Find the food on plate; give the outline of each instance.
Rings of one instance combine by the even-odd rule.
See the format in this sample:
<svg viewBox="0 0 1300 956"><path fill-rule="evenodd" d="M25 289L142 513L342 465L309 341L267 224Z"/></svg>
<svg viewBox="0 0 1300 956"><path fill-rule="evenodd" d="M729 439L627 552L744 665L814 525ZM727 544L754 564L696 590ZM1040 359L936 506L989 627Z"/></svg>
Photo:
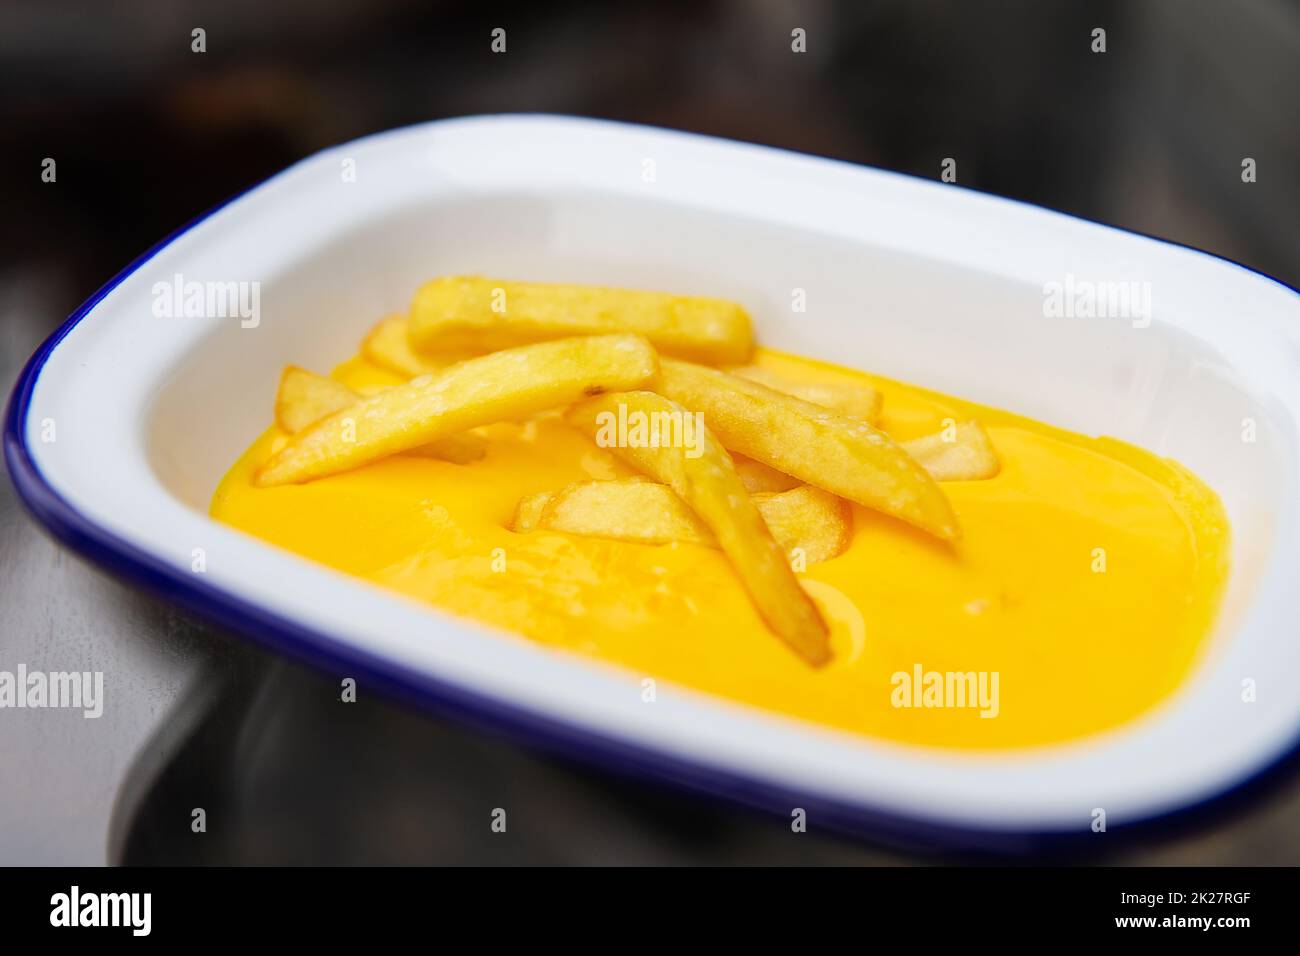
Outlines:
<svg viewBox="0 0 1300 956"><path fill-rule="evenodd" d="M281 378L271 427L237 461L214 494L211 514L234 528L457 617L539 645L622 668L632 695L651 677L781 715L879 740L960 750L1000 751L1085 739L1149 713L1185 682L1205 652L1228 574L1229 524L1215 493L1183 466L1114 439L1089 437L887 378L753 346L743 308L686 309L695 353L668 337L664 302L700 303L685 296L499 282L508 295L526 287L533 323L476 313L463 325L426 314L426 339L415 343L415 317L388 317L326 377L290 367ZM999 686L1002 699L946 706L947 690ZM425 641L445 641L448 623L431 615ZM730 324L699 321L699 315L731 315ZM358 341L374 316L358 317Z"/></svg>
<svg viewBox="0 0 1300 956"><path fill-rule="evenodd" d="M520 282L469 276L449 276L426 283L417 292L410 311L409 340L418 351L431 354L449 350L492 350L561 337L629 331L646 337L660 352L711 363L737 363L747 361L754 345L749 315L740 305L720 299L592 286Z"/></svg>
<svg viewBox="0 0 1300 956"><path fill-rule="evenodd" d="M670 487L709 529L736 570L737 576L771 630L809 663L820 666L830 658L828 630L812 600L802 591L786 555L777 543L735 471L729 455L706 428L697 438L699 454L688 443L652 439L646 447L631 442L614 447L614 453L642 472ZM602 415L641 414L651 423L682 421L688 412L665 397L647 391L605 394L574 406L565 416L569 422L594 438L600 433Z"/></svg>
<svg viewBox="0 0 1300 956"><path fill-rule="evenodd" d="M417 378L330 415L298 433L260 469L256 481L264 486L298 482L333 474L479 426L571 403L583 397L647 384L656 371L656 356L648 344L636 335L613 335L571 338L509 349L461 362L437 374Z"/></svg>
<svg viewBox="0 0 1300 956"><path fill-rule="evenodd" d="M931 476L885 433L861 419L846 416L731 374L696 364L664 358L657 387L681 406L701 412L724 446L803 481L863 505L890 514L948 541L960 537L959 522L945 495Z"/></svg>

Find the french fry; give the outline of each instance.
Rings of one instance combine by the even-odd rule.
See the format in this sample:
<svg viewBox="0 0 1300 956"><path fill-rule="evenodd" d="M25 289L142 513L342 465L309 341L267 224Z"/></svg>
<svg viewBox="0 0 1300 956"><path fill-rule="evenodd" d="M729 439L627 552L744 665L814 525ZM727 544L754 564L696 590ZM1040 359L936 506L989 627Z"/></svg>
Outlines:
<svg viewBox="0 0 1300 956"><path fill-rule="evenodd" d="M571 403L589 396L647 385L657 371L657 356L646 340L632 334L572 338L501 351L455 364L435 376L420 377L341 410L299 432L258 470L256 484L267 486L306 481L344 471L483 425Z"/></svg>
<svg viewBox="0 0 1300 956"><path fill-rule="evenodd" d="M733 374L811 403L833 409L843 414L877 424L882 402L881 393L869 385L803 380L792 378L760 366L742 366L730 370Z"/></svg>
<svg viewBox="0 0 1300 956"><path fill-rule="evenodd" d="M683 542L718 548L716 537L669 486L635 478L575 483L555 493L543 492L520 499L514 525L515 531L542 529L649 544ZM752 498L775 540L789 556L799 548L807 564L822 562L841 553L850 544L852 520L847 502L819 489L802 485L786 492L752 494Z"/></svg>
<svg viewBox="0 0 1300 956"><path fill-rule="evenodd" d="M716 537L676 493L665 484L636 478L630 479L582 482L571 485L554 494L542 511L536 526L552 530L650 544L663 544L675 541L717 547Z"/></svg>
<svg viewBox="0 0 1300 956"><path fill-rule="evenodd" d="M959 423L947 438L946 432L898 443L938 481L979 480L995 477L1001 466L986 432L978 422ZM882 402L881 393L869 386L795 380L759 366L743 366L731 370L732 374L748 379L783 393L876 424ZM737 469L750 492L786 490L799 482L760 463L744 459L736 462Z"/></svg>
<svg viewBox="0 0 1300 956"><path fill-rule="evenodd" d="M275 413L277 424L286 431L293 434L334 413L363 401L363 396L342 383L291 365L284 368L276 398ZM439 459L458 464L467 464L485 457L487 446L487 439L469 432L444 437L410 450L408 454Z"/></svg>
<svg viewBox="0 0 1300 956"><path fill-rule="evenodd" d="M776 541L782 546L789 558L796 548L802 552L804 563L813 564L828 560L843 552L852 541L852 511L847 501L807 484L784 492L761 492L752 496L764 520Z"/></svg>
<svg viewBox="0 0 1300 956"><path fill-rule="evenodd" d="M282 429L290 433L296 433L327 416L356 403L360 398L351 388L330 378L313 373L294 365L287 365L282 373L275 400L275 420Z"/></svg>
<svg viewBox="0 0 1300 956"><path fill-rule="evenodd" d="M741 306L724 300L593 286L533 283L451 275L428 282L417 291L410 311L409 342L417 351L431 354L446 350L487 351L566 336L627 332L642 335L663 352L707 363L732 364L747 361L754 343L749 316Z"/></svg>
<svg viewBox="0 0 1300 956"><path fill-rule="evenodd" d="M733 464L745 487L751 494L763 492L781 492L793 489L801 484L799 480L761 463L738 454L732 454Z"/></svg>
<svg viewBox="0 0 1300 956"><path fill-rule="evenodd" d="M955 540L960 533L956 514L934 479L887 435L861 419L848 417L727 373L677 360L663 359L657 390L691 412L702 412L707 425L724 446L829 492L902 519L945 540Z"/></svg>
<svg viewBox="0 0 1300 956"><path fill-rule="evenodd" d="M369 362L409 379L425 374L434 374L440 371L449 363L432 357L425 357L415 352L409 342L407 317L402 314L392 314L379 321L366 336L362 343L362 354Z"/></svg>
<svg viewBox="0 0 1300 956"><path fill-rule="evenodd" d="M980 480L994 477L1000 471L1000 462L987 433L981 424L975 421L955 424L950 433L946 430L901 443L902 448L917 461L938 481Z"/></svg>
<svg viewBox="0 0 1300 956"><path fill-rule="evenodd" d="M830 660L828 629L814 603L801 588L783 553L736 473L727 453L707 429L691 450L671 443L659 443L659 447L614 447L615 454L654 479L671 487L714 535L761 616L776 635L814 667ZM683 420L684 410L673 402L652 392L636 391L601 396L574 406L566 415L566 420L594 438L602 434L609 416L618 417L620 405L645 416L650 421Z"/></svg>

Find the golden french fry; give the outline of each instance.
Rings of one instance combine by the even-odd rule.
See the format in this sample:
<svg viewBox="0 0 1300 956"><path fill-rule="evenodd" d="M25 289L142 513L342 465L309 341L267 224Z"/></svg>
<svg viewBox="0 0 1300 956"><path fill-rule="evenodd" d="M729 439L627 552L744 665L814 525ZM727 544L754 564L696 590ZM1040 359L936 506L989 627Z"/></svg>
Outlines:
<svg viewBox="0 0 1300 956"><path fill-rule="evenodd" d="M759 366L742 366L730 370L733 374L811 403L829 408L851 417L859 418L874 424L878 421L882 400L881 393L869 385L832 382L800 380Z"/></svg>
<svg viewBox="0 0 1300 956"><path fill-rule="evenodd" d="M747 361L753 346L750 318L742 306L724 300L593 286L518 282L479 277L451 276L429 281L416 292L410 312L409 342L417 351L429 353L450 349L486 351L567 336L622 332L641 334L662 352L709 363L730 364Z"/></svg>
<svg viewBox="0 0 1300 956"><path fill-rule="evenodd" d="M960 535L956 514L933 478L887 435L861 419L853 418L781 393L739 377L691 363L664 358L656 390L692 412L702 412L707 425L724 446L830 492L901 519L948 541Z"/></svg>
<svg viewBox="0 0 1300 956"><path fill-rule="evenodd" d="M684 542L718 548L716 537L670 487L637 478L575 483L553 494L545 491L520 500L513 529L522 532L536 528L650 544ZM828 560L842 552L850 544L852 524L851 510L846 502L822 490L803 485L785 492L752 494L752 499L776 541L790 558L798 548L806 565Z"/></svg>
<svg viewBox="0 0 1300 956"><path fill-rule="evenodd" d="M953 425L951 431L944 429L937 433L901 443L902 448L917 461L938 481L980 480L994 477L1000 469L1000 462L985 429L976 420Z"/></svg>
<svg viewBox="0 0 1300 956"><path fill-rule="evenodd" d="M356 403L360 397L351 388L330 378L313 373L294 365L287 365L282 374L275 399L275 419L278 425L287 432L296 433L325 417Z"/></svg>
<svg viewBox="0 0 1300 956"><path fill-rule="evenodd" d="M392 314L379 321L366 336L362 343L362 354L369 362L409 379L420 375L437 373L450 363L431 357L425 357L415 352L409 342L407 317L402 314Z"/></svg>
<svg viewBox="0 0 1300 956"><path fill-rule="evenodd" d="M852 541L852 513L848 502L821 489L808 485L803 485L784 492L764 492L753 495L753 499L773 536L791 559L796 549L801 552L804 564L813 564L828 560L843 552Z"/></svg>
<svg viewBox="0 0 1300 956"><path fill-rule="evenodd" d="M752 459L733 453L733 464L747 491L751 493L789 491L802 483L797 479Z"/></svg>
<svg viewBox="0 0 1300 956"><path fill-rule="evenodd" d="M298 433L260 468L255 481L264 486L305 481L348 470L475 427L571 403L585 397L647 384L657 372L657 356L649 344L637 335L616 335L572 338L497 352L454 365L435 376L422 376L339 411Z"/></svg>
<svg viewBox="0 0 1300 956"><path fill-rule="evenodd" d="M674 541L717 547L716 537L676 493L665 484L635 478L629 479L581 482L569 486L554 494L539 516L538 527L571 533L604 537L649 544L662 544Z"/></svg>
<svg viewBox="0 0 1300 956"><path fill-rule="evenodd" d="M814 603L801 588L780 546L776 543L736 472L726 451L706 428L687 448L680 442L655 442L656 447L631 446L631 442L618 444L610 450L632 465L675 491L715 536L759 612L773 632L814 667L830 660L828 629ZM610 420L634 411L650 422L684 421L686 411L672 401L651 392L637 391L602 396L576 405L565 415L568 421L599 441Z"/></svg>
<svg viewBox="0 0 1300 956"><path fill-rule="evenodd" d="M357 404L364 396L336 380L307 371L296 366L287 366L283 372L276 400L275 412L277 424L287 432L296 433L329 415ZM458 464L467 464L485 457L488 442L482 436L466 432L443 437L410 450L408 454L439 459Z"/></svg>

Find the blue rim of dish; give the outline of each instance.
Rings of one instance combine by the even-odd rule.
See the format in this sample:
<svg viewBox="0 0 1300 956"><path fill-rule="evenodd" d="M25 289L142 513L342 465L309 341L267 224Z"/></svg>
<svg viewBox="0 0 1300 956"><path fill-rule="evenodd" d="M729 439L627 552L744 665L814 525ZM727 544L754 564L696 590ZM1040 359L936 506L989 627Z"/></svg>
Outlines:
<svg viewBox="0 0 1300 956"><path fill-rule="evenodd" d="M238 193L176 229L132 261L79 306L32 354L15 383L4 416L4 459L18 496L34 519L58 541L123 580L269 649L322 670L365 676L396 699L624 777L647 778L669 787L709 796L788 819L792 807L804 808L812 824L905 850L974 856L1024 857L1052 853L1086 857L1125 849L1129 841L1108 840L1102 848L1091 830L995 830L914 818L892 811L830 799L698 763L586 729L401 666L337 640L186 573L91 521L61 496L41 474L27 446L25 423L36 383L50 354L105 296L167 246L227 206L300 165L296 163ZM1155 839L1201 825L1211 814L1237 811L1300 769L1300 740L1298 736L1270 763L1213 796L1176 809L1111 828L1109 834ZM1225 262L1300 296L1300 289L1230 259L1167 239L959 185L965 191L1138 236ZM552 114L498 114L428 122L384 131L363 139L374 139L441 122L518 117L569 119L646 129L644 125ZM821 157L812 158L931 183L924 177ZM733 142L673 129L664 132L716 142ZM748 143L753 148L788 153L792 151Z"/></svg>

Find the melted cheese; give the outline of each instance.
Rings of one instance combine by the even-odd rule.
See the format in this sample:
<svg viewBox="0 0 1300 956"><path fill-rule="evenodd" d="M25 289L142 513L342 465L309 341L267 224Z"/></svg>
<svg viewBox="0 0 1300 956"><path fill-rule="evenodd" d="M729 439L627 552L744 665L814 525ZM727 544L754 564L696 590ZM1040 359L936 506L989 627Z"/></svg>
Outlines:
<svg viewBox="0 0 1300 956"><path fill-rule="evenodd" d="M835 660L823 670L810 669L765 629L721 552L694 545L645 546L544 531L516 534L507 529L520 496L577 481L629 475L630 470L550 414L480 430L492 440L486 459L465 466L405 455L304 485L257 489L251 473L285 437L274 427L253 444L221 482L210 509L218 520L310 559L553 648L619 665L638 677L653 677L785 715L890 741L947 748L1006 749L1066 741L1118 727L1157 706L1185 681L1206 644L1227 575L1228 525L1217 496L1183 467L1113 439L1093 439L881 378L765 351L758 362L793 377L865 382L884 392L882 426L900 441L938 430L946 418L983 422L1002 461L1001 474L991 480L944 483L965 532L957 545L946 545L895 520L854 505L853 543L840 557L810 566L800 578L832 626ZM996 710L915 689L949 673L973 674L999 693ZM358 357L337 368L334 377L355 388L398 382L390 374Z"/></svg>

